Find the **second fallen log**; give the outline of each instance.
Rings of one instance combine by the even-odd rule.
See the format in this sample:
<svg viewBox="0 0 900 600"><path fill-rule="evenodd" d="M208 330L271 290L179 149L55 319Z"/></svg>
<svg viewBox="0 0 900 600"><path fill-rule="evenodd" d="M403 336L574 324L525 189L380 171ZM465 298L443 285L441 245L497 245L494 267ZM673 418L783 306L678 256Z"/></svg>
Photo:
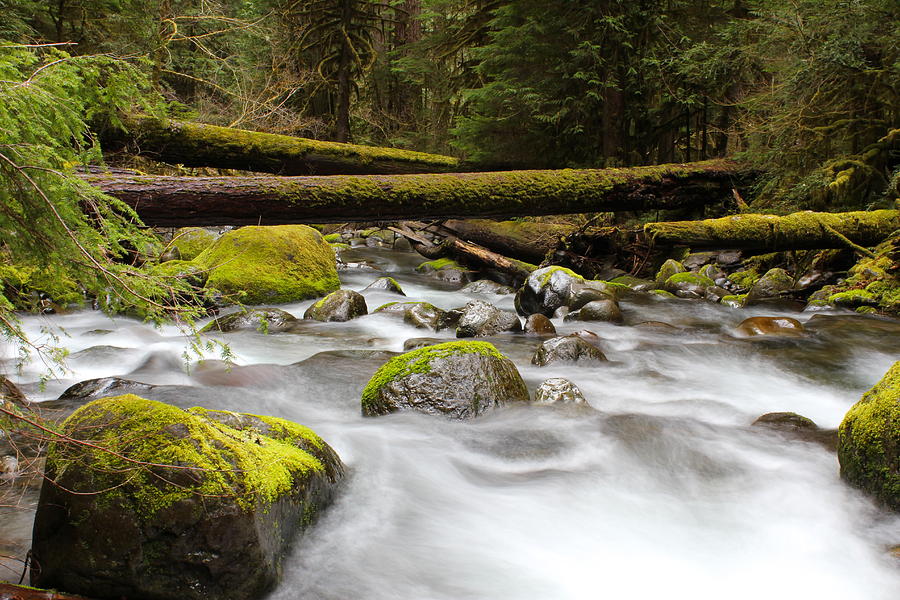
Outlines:
<svg viewBox="0 0 900 600"><path fill-rule="evenodd" d="M416 218L535 215L679 208L715 203L730 194L734 179L742 173L735 163L721 160L678 165L592 170L516 171L509 172L311 177L198 177L87 175L85 180L132 206L146 224L154 226L277 224L408 220Z"/></svg>

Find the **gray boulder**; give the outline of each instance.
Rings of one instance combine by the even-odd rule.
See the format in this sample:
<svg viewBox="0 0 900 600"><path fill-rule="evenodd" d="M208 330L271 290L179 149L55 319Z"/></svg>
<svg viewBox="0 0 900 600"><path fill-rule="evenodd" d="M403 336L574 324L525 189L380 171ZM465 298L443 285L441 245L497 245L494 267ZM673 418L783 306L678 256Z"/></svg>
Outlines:
<svg viewBox="0 0 900 600"><path fill-rule="evenodd" d="M599 321L616 323L620 323L624 322L624 317L617 302L610 298L606 298L590 302L580 309L565 316L565 321Z"/></svg>
<svg viewBox="0 0 900 600"><path fill-rule="evenodd" d="M288 330L297 323L298 319L286 311L275 308L260 308L231 313L227 315L215 318L200 331L205 332L213 331L228 332L242 330L256 330L271 333L279 332Z"/></svg>
<svg viewBox="0 0 900 600"><path fill-rule="evenodd" d="M312 319L325 322L344 322L369 313L364 296L352 290L341 289L332 293L310 306L304 314L304 319Z"/></svg>
<svg viewBox="0 0 900 600"><path fill-rule="evenodd" d="M546 366L553 363L569 363L586 364L603 362L607 360L605 356L598 348L579 336L574 335L556 337L542 343L533 356L531 363L540 366Z"/></svg>
<svg viewBox="0 0 900 600"><path fill-rule="evenodd" d="M460 317L457 323L456 334L458 338L477 337L484 337L507 331L522 331L521 322L515 313L503 311L488 303L478 300L468 302L462 309Z"/></svg>
<svg viewBox="0 0 900 600"><path fill-rule="evenodd" d="M573 292L573 286L585 282L582 277L568 269L556 266L550 266L533 271L516 294L515 303L517 312L524 316L539 313L551 317L558 308L568 305Z"/></svg>
<svg viewBox="0 0 900 600"><path fill-rule="evenodd" d="M587 404L586 400L579 388L569 380L562 378L552 378L544 381L535 392L535 396L534 403L540 405L565 404L571 404L582 405Z"/></svg>
<svg viewBox="0 0 900 600"><path fill-rule="evenodd" d="M385 276L377 279L366 287L363 291L377 290L381 290L398 294L402 296L406 295L397 281L391 277Z"/></svg>

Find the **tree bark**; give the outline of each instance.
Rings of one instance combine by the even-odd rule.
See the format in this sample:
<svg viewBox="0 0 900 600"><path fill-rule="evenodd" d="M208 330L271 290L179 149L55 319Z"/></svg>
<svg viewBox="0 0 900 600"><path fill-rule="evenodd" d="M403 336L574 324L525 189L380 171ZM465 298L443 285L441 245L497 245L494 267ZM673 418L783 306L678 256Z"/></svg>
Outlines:
<svg viewBox="0 0 900 600"><path fill-rule="evenodd" d="M503 255L534 263L541 263L548 253L556 249L560 238L569 235L578 229L577 226L515 221L498 221L478 219L457 220L453 218L443 223L444 227L454 232L462 239L478 244Z"/></svg>
<svg viewBox="0 0 900 600"><path fill-rule="evenodd" d="M442 217L517 216L673 208L709 204L730 196L734 178L742 174L735 164L727 161L709 161L701 163L620 169L431 174L312 177L201 177L86 175L85 180L133 207L146 224L156 226L221 225L389 221Z"/></svg>
<svg viewBox="0 0 900 600"><path fill-rule="evenodd" d="M800 212L781 217L772 215L744 214L709 220L649 223L644 226L644 234L657 245L683 245L693 249L706 248L718 248L774 251L812 249L845 248L849 246L848 241L863 247L875 246L900 227L900 210L879 210L841 213Z"/></svg>
<svg viewBox="0 0 900 600"><path fill-rule="evenodd" d="M160 161L192 167L207 167L244 170L289 175L376 174L427 173L461 170L460 162L452 157L393 149L329 142L194 123L144 117L138 117L126 121L127 131L110 131L103 138L104 149L124 148L129 152L146 156Z"/></svg>

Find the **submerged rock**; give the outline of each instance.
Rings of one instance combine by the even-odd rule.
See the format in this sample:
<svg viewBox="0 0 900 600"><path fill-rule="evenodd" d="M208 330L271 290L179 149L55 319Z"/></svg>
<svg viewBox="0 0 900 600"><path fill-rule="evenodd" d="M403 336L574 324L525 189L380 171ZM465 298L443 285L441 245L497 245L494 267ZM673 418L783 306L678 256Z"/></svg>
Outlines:
<svg viewBox="0 0 900 600"><path fill-rule="evenodd" d="M352 290L342 289L334 292L310 306L304 313L304 319L312 319L325 322L345 322L364 315L369 314L365 299L362 295Z"/></svg>
<svg viewBox="0 0 900 600"><path fill-rule="evenodd" d="M837 430L820 429L811 419L792 412L776 412L762 415L751 424L755 427L763 427L802 441L813 442L820 444L831 451L835 451L837 447Z"/></svg>
<svg viewBox="0 0 900 600"><path fill-rule="evenodd" d="M467 303L461 310L461 314L457 323L456 335L460 338L475 337L484 337L507 331L521 331L522 327L519 318L514 312L503 311L488 303L479 300L475 300Z"/></svg>
<svg viewBox="0 0 900 600"><path fill-rule="evenodd" d="M489 343L474 342L450 342L422 348L398 356L390 360L375 373L362 393L362 413L366 416L374 416L409 410L432 414L439 414L458 419L472 418L506 402L527 402L529 397L525 384L514 364Z"/></svg>
<svg viewBox="0 0 900 600"><path fill-rule="evenodd" d="M574 335L556 337L543 342L532 357L532 364L543 366L558 362L584 364L604 362L607 360L604 354L595 346L578 335Z"/></svg>
<svg viewBox="0 0 900 600"><path fill-rule="evenodd" d="M894 364L877 384L863 395L861 399L847 412L839 428L838 454L841 477L850 484L869 493L886 506L900 512L900 360Z"/></svg>
<svg viewBox="0 0 900 600"><path fill-rule="evenodd" d="M565 321L598 321L616 323L624 323L624 317L616 301L610 298L603 298L605 299L589 302L577 311L570 313L565 316Z"/></svg>
<svg viewBox="0 0 900 600"><path fill-rule="evenodd" d="M741 322L736 328L735 333L738 337L749 337L769 335L790 335L794 336L804 333L803 325L797 320L789 317L751 317Z"/></svg>
<svg viewBox="0 0 900 600"><path fill-rule="evenodd" d="M63 433L76 440L88 440L113 452L104 452L87 445L56 443L47 457L47 481L43 487L34 525L32 584L42 587L55 587L97 598L207 599L212 598L242 600L260 597L278 581L283 557L295 533L306 527L319 511L329 504L345 469L334 451L308 428L281 419L196 408L188 411L132 395L99 399L77 410L63 425Z"/></svg>
<svg viewBox="0 0 900 600"><path fill-rule="evenodd" d="M289 330L298 320L291 314L283 310L275 308L262 308L236 312L216 318L202 328L201 332L215 331L226 332L241 330L255 330L267 333L274 333Z"/></svg>
<svg viewBox="0 0 900 600"><path fill-rule="evenodd" d="M586 400L580 389L572 382L563 378L551 378L542 382L535 392L535 396L534 403L541 405L564 404L576 404L580 405L587 404Z"/></svg>
<svg viewBox="0 0 900 600"><path fill-rule="evenodd" d="M302 225L249 226L227 232L195 259L196 263L209 270L207 286L228 295L236 295L245 304L285 303L322 296L340 287L336 269L334 251L315 229Z"/></svg>

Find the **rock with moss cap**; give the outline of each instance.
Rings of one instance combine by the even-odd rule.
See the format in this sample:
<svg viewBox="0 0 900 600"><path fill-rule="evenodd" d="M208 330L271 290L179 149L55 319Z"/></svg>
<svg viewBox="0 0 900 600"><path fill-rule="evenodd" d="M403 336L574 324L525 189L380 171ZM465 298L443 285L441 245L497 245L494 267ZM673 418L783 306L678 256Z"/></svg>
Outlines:
<svg viewBox="0 0 900 600"><path fill-rule="evenodd" d="M332 499L345 468L333 450L308 428L281 419L196 408L188 411L132 395L99 399L74 412L62 425L63 434L74 440L90 441L93 445L57 441L48 452L46 474L34 525L32 584L43 587L54 587L96 598L207 599L247 599L260 597L273 587L282 571L281 561L292 540Z"/></svg>
<svg viewBox="0 0 900 600"><path fill-rule="evenodd" d="M583 277L566 268L555 266L550 266L533 271L516 294L515 301L516 310L520 315L527 316L538 313L551 317L557 309L568 305L573 293L573 287L584 282Z"/></svg>
<svg viewBox="0 0 900 600"><path fill-rule="evenodd" d="M377 279L366 287L363 291L376 291L376 290L389 292L404 296L406 295L397 281L391 277L385 276Z"/></svg>
<svg viewBox="0 0 900 600"><path fill-rule="evenodd" d="M691 272L682 272L671 275L665 282L663 289L681 298L700 299L706 296L707 289L715 286L714 282L709 278L697 273Z"/></svg>
<svg viewBox="0 0 900 600"><path fill-rule="evenodd" d="M846 414L839 428L838 453L841 477L850 484L867 492L889 508L900 512L900 362L895 362L882 379L859 400Z"/></svg>
<svg viewBox="0 0 900 600"><path fill-rule="evenodd" d="M400 316L406 323L422 329L430 329L436 331L451 326L447 318L447 311L442 310L427 302L415 301L408 302L390 302L377 308L373 313Z"/></svg>
<svg viewBox="0 0 900 600"><path fill-rule="evenodd" d="M781 268L774 268L769 270L757 281L752 286L747 296L747 305L751 305L766 299L776 298L790 291L794 286L794 281L790 274L785 270Z"/></svg>
<svg viewBox="0 0 900 600"><path fill-rule="evenodd" d="M582 365L605 362L607 359L601 350L578 334L552 338L542 343L533 356L531 362L538 366L545 366L555 363L572 363ZM590 333L595 337L597 335Z"/></svg>
<svg viewBox="0 0 900 600"><path fill-rule="evenodd" d="M672 259L667 259L661 266L655 278L656 287L659 289L664 289L665 285L669 278L678 273L686 272L686 270L683 264L676 260Z"/></svg>
<svg viewBox="0 0 900 600"><path fill-rule="evenodd" d="M304 319L311 319L326 322L345 322L369 313L364 296L352 290L341 289L334 292L310 306L304 313Z"/></svg>
<svg viewBox="0 0 900 600"><path fill-rule="evenodd" d="M451 259L443 258L422 263L416 267L416 271L450 283L469 283L472 279L472 272L462 265Z"/></svg>
<svg viewBox="0 0 900 600"><path fill-rule="evenodd" d="M198 227L185 227L177 230L169 246L176 249L181 260L191 261L212 245L216 241L217 236L204 228Z"/></svg>
<svg viewBox="0 0 900 600"><path fill-rule="evenodd" d="M497 406L510 402L528 402L529 396L525 384L512 361L499 353L493 345L483 342L449 342L414 350L391 359L374 374L362 393L362 413L367 416L383 415L399 411L415 411L461 419L473 418Z"/></svg>
<svg viewBox="0 0 900 600"><path fill-rule="evenodd" d="M339 288L334 252L316 230L304 225L250 226L227 232L195 259L196 263L209 270L207 285L246 304L284 303L322 296Z"/></svg>

